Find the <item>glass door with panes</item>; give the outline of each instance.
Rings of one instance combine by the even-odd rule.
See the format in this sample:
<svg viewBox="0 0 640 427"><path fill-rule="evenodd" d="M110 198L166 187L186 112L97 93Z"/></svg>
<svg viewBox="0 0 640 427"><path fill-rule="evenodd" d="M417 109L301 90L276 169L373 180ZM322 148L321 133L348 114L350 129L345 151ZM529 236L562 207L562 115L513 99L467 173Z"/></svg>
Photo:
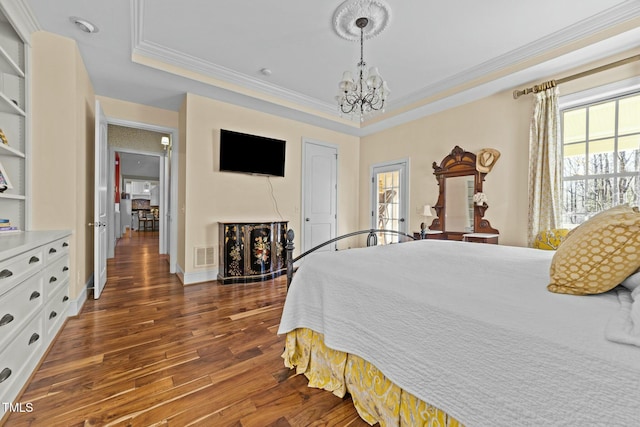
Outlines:
<svg viewBox="0 0 640 427"><path fill-rule="evenodd" d="M372 221L371 227L377 229L395 230L396 231L406 233L407 193L406 187L407 165L406 161L375 165L372 168L372 211L371 215ZM399 236L395 234L386 234L380 233L378 236L378 243L382 244L395 243L399 241Z"/></svg>

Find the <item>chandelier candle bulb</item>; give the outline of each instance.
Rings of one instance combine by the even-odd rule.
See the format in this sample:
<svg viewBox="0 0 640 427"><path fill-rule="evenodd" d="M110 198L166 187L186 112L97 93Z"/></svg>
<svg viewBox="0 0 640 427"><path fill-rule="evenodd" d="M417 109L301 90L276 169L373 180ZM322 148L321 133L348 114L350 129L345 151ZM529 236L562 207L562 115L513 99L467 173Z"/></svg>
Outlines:
<svg viewBox="0 0 640 427"><path fill-rule="evenodd" d="M380 86L381 88L383 82L382 78L379 74L377 67L371 67L369 71L369 76L367 79L367 86L374 89L380 89Z"/></svg>

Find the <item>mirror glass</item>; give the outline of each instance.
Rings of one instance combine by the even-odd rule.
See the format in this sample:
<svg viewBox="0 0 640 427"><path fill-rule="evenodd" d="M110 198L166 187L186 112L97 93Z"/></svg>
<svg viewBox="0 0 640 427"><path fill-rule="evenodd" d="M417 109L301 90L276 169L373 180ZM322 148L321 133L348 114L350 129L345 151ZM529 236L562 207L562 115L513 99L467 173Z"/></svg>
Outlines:
<svg viewBox="0 0 640 427"><path fill-rule="evenodd" d="M473 199L475 183L474 176L459 176L457 177L450 177L446 178L445 191L445 220L444 224L446 231L470 232L474 232L474 210Z"/></svg>

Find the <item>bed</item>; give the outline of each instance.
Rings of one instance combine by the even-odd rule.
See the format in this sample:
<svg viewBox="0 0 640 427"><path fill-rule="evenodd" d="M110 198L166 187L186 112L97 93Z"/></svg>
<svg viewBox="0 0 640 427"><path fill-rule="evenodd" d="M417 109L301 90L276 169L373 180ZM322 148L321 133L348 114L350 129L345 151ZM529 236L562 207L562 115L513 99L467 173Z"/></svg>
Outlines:
<svg viewBox="0 0 640 427"><path fill-rule="evenodd" d="M308 377L309 386L323 388L341 397L349 392L361 417L370 424L449 426L511 426L571 425L580 426L631 426L640 424L640 343L615 339L617 328L628 328L634 301L629 290L620 286L602 294L579 296L548 292L547 287L554 251L442 240L420 240L399 244L317 253L307 256L291 281L278 333L286 335L285 364Z"/></svg>

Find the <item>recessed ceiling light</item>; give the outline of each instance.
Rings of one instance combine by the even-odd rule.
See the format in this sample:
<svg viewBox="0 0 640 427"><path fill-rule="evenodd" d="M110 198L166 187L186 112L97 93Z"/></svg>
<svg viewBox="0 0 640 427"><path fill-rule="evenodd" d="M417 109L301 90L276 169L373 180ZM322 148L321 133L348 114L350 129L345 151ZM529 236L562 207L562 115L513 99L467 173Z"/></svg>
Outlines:
<svg viewBox="0 0 640 427"><path fill-rule="evenodd" d="M78 28L84 32L89 33L97 33L99 30L97 26L85 19L73 16L69 18L71 22L75 24Z"/></svg>

